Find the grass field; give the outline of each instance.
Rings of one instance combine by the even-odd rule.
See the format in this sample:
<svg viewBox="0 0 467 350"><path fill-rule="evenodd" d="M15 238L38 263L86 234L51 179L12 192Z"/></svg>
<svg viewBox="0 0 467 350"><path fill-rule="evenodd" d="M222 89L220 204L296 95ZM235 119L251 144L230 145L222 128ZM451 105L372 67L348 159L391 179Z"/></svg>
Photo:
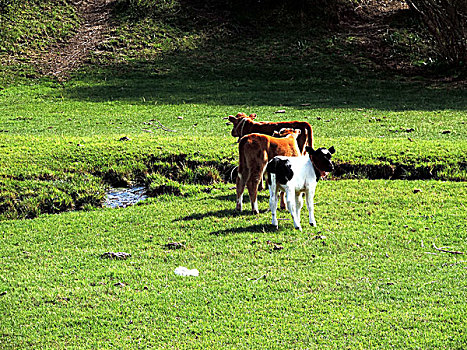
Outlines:
<svg viewBox="0 0 467 350"><path fill-rule="evenodd" d="M329 33L312 29L248 31L232 35L224 26L210 33L198 22L196 28L174 27L172 2L165 2L171 19L161 23L150 16L136 23L124 18L112 30L112 38L97 48L84 66L64 82L41 76L27 58L44 45L39 42L27 49L3 33L0 106L0 349L39 348L283 348L304 349L341 348L466 349L467 249L467 157L467 91L460 86L416 76L401 76L378 70L370 60L343 46ZM306 120L313 126L315 147L335 145L336 172L317 186L315 214L318 227L295 232L288 212L280 211L279 231L271 228L267 190L259 194L260 215L250 215L247 197L244 214L235 211L235 191L229 177L237 161L237 145L224 118L240 111L258 114L258 120ZM146 185L151 198L133 207L117 209L101 208L108 187L135 183ZM61 1L56 14L44 17L58 41L65 39L79 22L67 3ZM200 270L200 277L180 277L173 272L178 265ZM132 256L124 261L103 258L105 252L128 252ZM19 31L39 40L44 36L39 26ZM18 28L28 28L30 21L18 16ZM5 64L5 50L13 51L14 61Z"/></svg>
<svg viewBox="0 0 467 350"><path fill-rule="evenodd" d="M269 212L254 216L234 213L232 191L222 185L216 186L210 194L202 194L187 199L165 196L144 205L123 209L80 212L46 216L33 220L2 222L0 228L3 236L2 253L1 307L4 317L1 327L3 347L61 347L99 348L112 346L170 348L314 348L373 347L418 348L463 348L465 344L465 327L466 269L465 260L456 255L437 251L433 247L451 246L451 250L465 250L466 215L465 204L466 189L463 183L424 181L343 180L322 182L318 187L316 211L318 227L295 231L290 220L282 220L278 231L271 230ZM201 277L179 277L172 272L179 265L199 269ZM128 260L107 260L99 256L108 251L121 251L133 254ZM182 242L185 248L173 251L165 245L171 242ZM266 210L267 199L262 195L259 209ZM289 213L282 212L279 217L287 219ZM414 194L415 187L423 191Z"/></svg>
<svg viewBox="0 0 467 350"><path fill-rule="evenodd" d="M146 182L148 174L159 171L153 165L164 163L165 175L199 165L200 160L209 163L225 180L226 172L237 163L237 147L224 118L239 111L258 113L258 120L308 120L313 127L316 146L335 146L338 169L335 174L338 178L371 178L428 179L465 181L467 177L465 150L467 146L466 109L466 94L464 89L443 89L418 82L407 82L374 77L364 72L346 85L329 78L326 82L301 64L293 66L292 81L289 76L277 78L283 64L273 65L268 76L252 77L248 71L235 77L230 76L229 55L218 57L226 61L224 74L204 72L210 62L205 62L199 70L190 69L190 65L201 61L196 52L191 57L184 54L161 61L160 66L168 65L175 71L171 77L157 71L157 65L109 68L100 72L84 71L68 82L60 83L48 81L10 85L1 91L0 125L2 154L1 158L2 216L11 218L34 217L43 212L48 213L96 205L102 201L105 185L133 181ZM54 188L57 181L65 181L65 185ZM35 191L28 191L33 180ZM264 71L260 62L256 69ZM129 141L118 141L126 136Z"/></svg>

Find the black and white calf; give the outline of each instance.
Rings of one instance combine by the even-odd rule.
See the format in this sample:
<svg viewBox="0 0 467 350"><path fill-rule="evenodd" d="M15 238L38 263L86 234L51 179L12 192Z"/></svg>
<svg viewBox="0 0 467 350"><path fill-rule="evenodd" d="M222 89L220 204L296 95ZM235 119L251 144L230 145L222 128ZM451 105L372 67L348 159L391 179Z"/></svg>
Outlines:
<svg viewBox="0 0 467 350"><path fill-rule="evenodd" d="M323 172L331 172L334 168L331 158L335 151L334 147L327 148L320 148L316 150L310 147L306 147L308 155L296 157L275 156L268 164L267 168L270 196L269 203L272 216L272 223L277 229L278 223L276 215L279 190L285 192L287 207L292 216L295 228L301 230L300 217L300 212L303 205L303 199L302 194L305 193L307 206L309 213L309 224L316 227L316 222L314 216L314 204L313 200L317 183Z"/></svg>

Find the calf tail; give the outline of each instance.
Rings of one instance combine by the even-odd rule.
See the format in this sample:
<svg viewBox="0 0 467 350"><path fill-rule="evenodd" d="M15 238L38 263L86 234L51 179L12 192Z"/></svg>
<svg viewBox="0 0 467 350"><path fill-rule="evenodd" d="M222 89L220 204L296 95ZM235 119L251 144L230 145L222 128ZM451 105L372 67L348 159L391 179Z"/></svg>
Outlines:
<svg viewBox="0 0 467 350"><path fill-rule="evenodd" d="M234 183L236 182L236 178L241 175L238 171L238 166L236 166L231 169L229 178L230 182Z"/></svg>
<svg viewBox="0 0 467 350"><path fill-rule="evenodd" d="M313 131L311 125L307 122L305 122L307 132L308 140L307 139L309 148L310 147L313 147Z"/></svg>
<svg viewBox="0 0 467 350"><path fill-rule="evenodd" d="M274 173L266 173L267 175L266 174L269 190L270 193L275 193L276 189L276 174Z"/></svg>
<svg viewBox="0 0 467 350"><path fill-rule="evenodd" d="M302 121L304 122L300 122L300 130L303 132L298 136L297 141L297 145L299 149L300 153L305 154L305 150L307 145L310 147L313 147L313 131L311 126L308 122Z"/></svg>
<svg viewBox="0 0 467 350"><path fill-rule="evenodd" d="M273 158L273 159L269 161L266 167L265 177L266 175L268 185L271 186L271 183L275 183L276 180L277 164L278 163L276 158Z"/></svg>
<svg viewBox="0 0 467 350"><path fill-rule="evenodd" d="M300 153L305 154L305 148L307 145L311 147L313 146L313 131L311 126L308 122L304 121L299 122L295 121L296 122L291 122L290 127L299 129L301 130L301 134L297 136L297 145Z"/></svg>

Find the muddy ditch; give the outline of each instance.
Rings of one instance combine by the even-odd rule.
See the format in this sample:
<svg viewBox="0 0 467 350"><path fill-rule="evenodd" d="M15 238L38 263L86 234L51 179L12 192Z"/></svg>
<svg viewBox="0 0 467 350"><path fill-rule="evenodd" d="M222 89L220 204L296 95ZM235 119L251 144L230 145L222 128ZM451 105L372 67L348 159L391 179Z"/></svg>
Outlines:
<svg viewBox="0 0 467 350"><path fill-rule="evenodd" d="M466 181L466 177L461 175L467 173L467 162L460 162L455 164L445 164L431 165L419 164L415 165L401 164L377 164L375 165L361 164L339 163L335 164L335 169L332 175L333 179L366 179L375 180L379 179L402 180L432 180L455 181Z"/></svg>
<svg viewBox="0 0 467 350"><path fill-rule="evenodd" d="M199 191L210 192L209 186L222 182L231 182L231 173L237 168L232 163L232 159L227 159L218 162L214 161L208 161L204 162L200 161L189 160L187 155L171 155L164 157L149 156L145 161L146 171L137 170L129 174L110 169L103 173L96 173L95 176L99 176L110 187L106 193L106 199L104 206L115 208L128 206L150 197L155 197L165 194L170 194L180 196L186 196L190 191L189 187L197 186Z"/></svg>
<svg viewBox="0 0 467 350"><path fill-rule="evenodd" d="M194 160L183 154L164 157L149 156L145 158L144 162L134 169L130 167L118 167L86 173L74 174L66 179L58 179L41 176L35 179L9 178L0 178L0 219L10 219L33 218L45 213L49 214L75 210L89 210L93 208L104 206L115 208L127 207L148 198L168 194L179 196L188 196L201 192L210 193L217 183L235 183L237 174L236 161L233 157L215 161ZM402 164L384 164L376 165L341 163L336 163L334 172L329 176L329 180L350 179L379 179L424 180L467 181L467 161L458 163L433 165L423 164L412 165Z"/></svg>
<svg viewBox="0 0 467 350"><path fill-rule="evenodd" d="M229 157L219 161L199 161L190 159L187 154L181 154L162 157L150 156L144 163L147 171L137 171L127 176L111 170L103 174L95 174L103 179L107 183L113 186L124 186L129 184L128 177L132 178L135 183L143 184L147 182L147 177L151 174L159 174L170 180L189 184L208 185L220 182L235 183L237 174L236 158ZM380 179L403 180L433 180L456 181L467 181L466 177L461 175L467 171L467 162L460 162L449 164L426 164L422 163L416 164L390 164L386 162L382 164L355 164L343 162L335 162L335 169L332 174L331 178L336 180L353 178L375 180ZM459 173L459 177L454 177L448 174Z"/></svg>
<svg viewBox="0 0 467 350"><path fill-rule="evenodd" d="M117 207L126 206L136 203L140 200L165 194L171 194L179 196L187 195L183 186L197 185L201 187L200 191L209 192L209 186L221 182L234 184L237 176L237 168L232 159L225 159L221 161L200 161L190 160L187 155L172 155L165 157L149 157L145 163L147 168L146 172L138 171L131 175L127 176L111 171L101 175L105 182L111 185L111 189L107 193L107 198L111 197L115 198L106 200L106 206ZM430 180L463 181L465 178L446 175L452 173L465 173L467 169L467 162L462 162L452 165L436 165L378 164L372 165L364 164L336 163L334 172L328 178L332 180L349 179L366 179L375 180L379 179L396 180ZM135 188L127 178L132 178L134 182L138 184ZM115 187L125 187L116 192ZM122 205L118 205L117 201L122 201Z"/></svg>
<svg viewBox="0 0 467 350"><path fill-rule="evenodd" d="M448 174L457 173L462 174L467 172L467 162L460 162L449 164L439 164L435 165L431 164L356 164L335 162L335 169L332 174L331 178L336 180L353 178L375 180L380 179L403 180L433 180L456 181L463 181L467 180L465 176L455 177ZM172 180L190 182L207 185L219 182L235 183L237 174L237 167L234 163L235 158L227 158L219 162L215 161L200 162L188 159L188 155L172 155L162 158L153 157L147 161L147 167L150 173L159 173ZM194 176L189 176L191 170L195 172Z"/></svg>
<svg viewBox="0 0 467 350"><path fill-rule="evenodd" d="M125 174L111 169L103 173L92 174L101 178L112 187L130 187L132 183L147 187L155 173L162 179L185 184L210 185L221 182L228 183L235 183L237 175L237 168L233 158L227 158L220 161L204 161L190 160L186 154L163 157L149 157L145 162L146 171L136 170L130 174ZM335 162L335 169L329 178L334 180L347 179L364 179L375 180L379 179L402 180L429 180L462 181L467 180L463 175L467 170L467 162L461 162L450 164L439 164L435 165L427 164L356 164ZM170 187L165 183L160 183L162 189ZM459 173L458 177L448 174Z"/></svg>

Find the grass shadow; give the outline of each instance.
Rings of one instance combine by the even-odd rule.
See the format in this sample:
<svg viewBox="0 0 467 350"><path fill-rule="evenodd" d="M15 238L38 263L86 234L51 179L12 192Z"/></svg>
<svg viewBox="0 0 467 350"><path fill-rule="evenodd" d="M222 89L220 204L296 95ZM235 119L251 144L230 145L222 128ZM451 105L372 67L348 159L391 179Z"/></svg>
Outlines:
<svg viewBox="0 0 467 350"><path fill-rule="evenodd" d="M298 108L375 108L383 110L412 110L467 109L467 90L434 88L423 81L410 81L384 73L376 72L369 66L348 61L342 52L326 44L325 37L310 40L309 47L305 48L296 46L303 37L314 33L301 33L275 36L270 34L253 38L211 41L190 50L165 53L148 60L141 59L112 64L96 69L88 69L75 77L85 84L64 84L62 94L71 99L98 102L116 100L134 104L188 104L271 106L292 106ZM245 54L237 51L240 46Z"/></svg>
<svg viewBox="0 0 467 350"><path fill-rule="evenodd" d="M234 209L222 209L224 210L213 211L202 213L196 213L183 217L173 220L174 222L185 221L201 220L206 218L213 217L221 218L225 217L242 216L251 215L245 211L241 212L240 212Z"/></svg>
<svg viewBox="0 0 467 350"><path fill-rule="evenodd" d="M229 229L225 229L211 232L210 234L212 235L219 236L223 236L231 234L250 233L264 233L277 232L276 228L272 225L256 224L254 225L253 225L242 227L233 228Z"/></svg>

